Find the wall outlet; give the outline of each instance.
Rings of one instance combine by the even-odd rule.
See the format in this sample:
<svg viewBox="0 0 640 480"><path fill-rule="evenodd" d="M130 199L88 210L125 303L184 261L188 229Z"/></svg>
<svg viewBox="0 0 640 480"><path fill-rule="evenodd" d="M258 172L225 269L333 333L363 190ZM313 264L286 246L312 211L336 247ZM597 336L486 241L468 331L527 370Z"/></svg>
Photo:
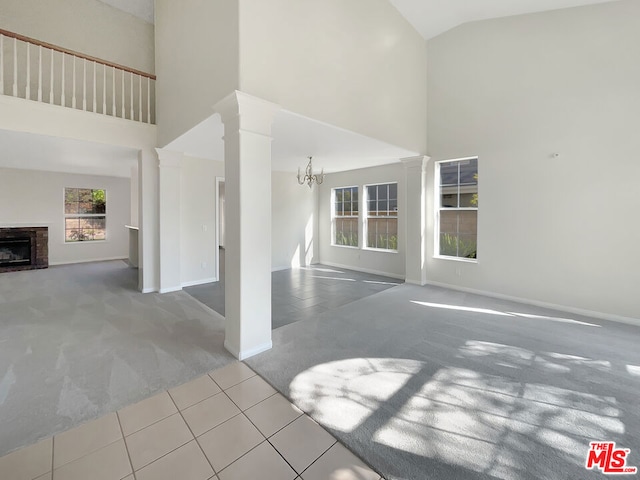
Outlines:
<svg viewBox="0 0 640 480"><path fill-rule="evenodd" d="M201 262L201 269L205 269L207 265L207 263L205 262Z"/></svg>
<svg viewBox="0 0 640 480"><path fill-rule="evenodd" d="M458 266L455 270L455 272L457 276L461 276L461 268L459 267Z"/></svg>
<svg viewBox="0 0 640 480"><path fill-rule="evenodd" d="M207 226L208 225L204 224L202 226L202 231L205 232L207 231Z"/></svg>

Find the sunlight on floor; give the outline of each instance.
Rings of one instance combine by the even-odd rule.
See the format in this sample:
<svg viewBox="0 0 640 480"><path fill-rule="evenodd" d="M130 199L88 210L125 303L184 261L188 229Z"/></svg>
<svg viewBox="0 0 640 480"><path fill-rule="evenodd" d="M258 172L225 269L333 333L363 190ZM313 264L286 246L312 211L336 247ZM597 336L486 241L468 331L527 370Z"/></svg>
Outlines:
<svg viewBox="0 0 640 480"><path fill-rule="evenodd" d="M356 282L356 280L354 279L349 278L329 277L325 276L311 275L310 277L314 278L327 279L332 280L345 281Z"/></svg>
<svg viewBox="0 0 640 480"><path fill-rule="evenodd" d="M594 327L601 327L601 325L565 318L529 314L514 312L503 312L495 310L454 305L441 304L417 301L411 301L411 303L428 307L435 308L468 312L479 313L484 313L493 315L513 317L521 317L531 319L549 320L566 323L570 323Z"/></svg>
<svg viewBox="0 0 640 480"><path fill-rule="evenodd" d="M633 365L629 364L627 364L626 367L627 372L632 375L636 376L640 376L640 366Z"/></svg>
<svg viewBox="0 0 640 480"><path fill-rule="evenodd" d="M562 388L551 384L522 382L516 377L495 375L460 367L446 366L429 376L427 363L412 360L387 358L355 358L318 365L298 375L290 385L293 401L328 427L345 432L354 432L360 429L370 433L373 441L390 448L501 478L519 478L526 468L521 461L542 448L559 461L581 469L589 442L595 439L619 440L626 432L616 398ZM610 362L554 352L535 352L515 346L479 341L467 341L459 350L458 358L475 362L490 369L506 366L513 369L538 371L553 370L562 372L578 369L600 372L611 370ZM627 369L632 375L640 374L640 368L628 365ZM554 478L551 470L544 478Z"/></svg>

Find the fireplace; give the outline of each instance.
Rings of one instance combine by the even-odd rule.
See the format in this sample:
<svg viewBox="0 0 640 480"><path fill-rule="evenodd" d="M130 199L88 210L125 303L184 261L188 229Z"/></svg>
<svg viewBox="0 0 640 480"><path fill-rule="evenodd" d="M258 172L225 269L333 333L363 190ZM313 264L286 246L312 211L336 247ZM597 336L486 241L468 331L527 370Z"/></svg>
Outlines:
<svg viewBox="0 0 640 480"><path fill-rule="evenodd" d="M0 239L0 267L13 267L29 265L31 264L31 240L28 236L23 238L5 239Z"/></svg>
<svg viewBox="0 0 640 480"><path fill-rule="evenodd" d="M35 227L4 227L0 228L0 272L6 272L35 269L48 268L48 227L33 226Z"/></svg>

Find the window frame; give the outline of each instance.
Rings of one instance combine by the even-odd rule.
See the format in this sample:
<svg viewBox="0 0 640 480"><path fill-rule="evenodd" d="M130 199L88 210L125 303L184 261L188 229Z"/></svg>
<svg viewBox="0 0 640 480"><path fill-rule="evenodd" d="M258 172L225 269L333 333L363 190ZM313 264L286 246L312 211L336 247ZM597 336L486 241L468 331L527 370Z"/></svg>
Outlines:
<svg viewBox="0 0 640 480"><path fill-rule="evenodd" d="M107 188L68 187L63 187L62 197L63 196L62 208L63 212L63 241L65 245L90 243L88 244L108 242L107 229L107 216L108 212L107 205L108 201ZM66 213L67 199L67 190L72 190L88 190L95 191L100 190L104 192L105 202L104 200L105 209L104 213ZM72 219L74 218L99 218L104 219L104 239L99 239L67 240L67 219Z"/></svg>
<svg viewBox="0 0 640 480"><path fill-rule="evenodd" d="M434 246L434 253L433 257L437 259L450 260L467 263L478 264L478 228L477 224L478 218L478 206L474 207L443 207L442 202L441 165L451 163L476 160L478 164L478 172L479 170L479 156L468 157L445 160L435 162L434 193L435 199ZM476 258L471 258L458 256L444 255L440 253L440 236L441 214L442 210L459 212L464 211L476 211ZM458 206L460 203L460 180L458 176L458 193ZM477 185L479 191L479 183Z"/></svg>
<svg viewBox="0 0 640 480"><path fill-rule="evenodd" d="M361 196L360 187L357 185L346 185L348 186L332 187L331 190L331 246L343 248L356 249L360 249L360 228L357 229L357 245L350 245L340 244L336 242L336 221L339 219L356 219L356 224L359 228L360 221L361 203ZM355 189L358 195L358 200L356 203L358 207L358 211L356 215L336 215L336 194L337 190L345 190L347 189Z"/></svg>
<svg viewBox="0 0 640 480"><path fill-rule="evenodd" d="M400 234L398 226L399 222L399 181L388 181L384 182L371 183L363 185L362 202L363 200L363 217L362 221L363 225L363 242L362 249L366 250L389 253L398 253L399 249L399 242ZM396 185L396 206L395 215L379 216L369 216L369 187L374 187L381 186L384 185ZM373 247L368 246L369 223L369 219L381 219L379 218L392 219L396 219L396 249L389 248ZM390 199L387 197L387 204Z"/></svg>

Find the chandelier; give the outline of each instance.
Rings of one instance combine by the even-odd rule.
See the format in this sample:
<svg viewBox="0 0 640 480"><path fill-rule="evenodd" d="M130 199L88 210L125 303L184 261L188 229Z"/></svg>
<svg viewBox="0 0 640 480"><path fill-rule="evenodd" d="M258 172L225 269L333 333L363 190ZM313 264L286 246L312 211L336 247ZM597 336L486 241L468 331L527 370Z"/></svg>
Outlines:
<svg viewBox="0 0 640 480"><path fill-rule="evenodd" d="M314 174L312 164L312 157L308 156L309 161L306 167L304 175L301 175L300 168L298 167L297 181L301 185L307 184L312 189L313 183L322 184L324 180L323 168L319 174Z"/></svg>

